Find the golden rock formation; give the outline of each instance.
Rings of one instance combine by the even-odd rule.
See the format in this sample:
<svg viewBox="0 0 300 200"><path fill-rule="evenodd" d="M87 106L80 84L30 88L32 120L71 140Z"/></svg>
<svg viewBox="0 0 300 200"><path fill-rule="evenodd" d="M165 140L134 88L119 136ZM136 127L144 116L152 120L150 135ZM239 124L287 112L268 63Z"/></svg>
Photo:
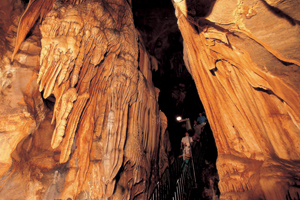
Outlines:
<svg viewBox="0 0 300 200"><path fill-rule="evenodd" d="M299 199L300 125L299 68L300 64L299 49L299 24L295 12L295 8L300 6L299 2L279 1L244 1L240 0L226 1L222 0L214 1L204 1L207 8L206 13L200 12L199 1L174 1L174 5L179 27L185 43L185 62L196 84L200 98L205 108L215 139L218 151L217 167L220 178L219 187L221 194L221 199ZM277 9L286 8L280 13Z"/></svg>
<svg viewBox="0 0 300 200"><path fill-rule="evenodd" d="M1 139L0 197L8 199L146 199L149 191L157 181L159 173L159 140L167 125L166 118L158 109L158 91L152 83L151 70L157 68L157 61L148 54L134 26L131 8L127 1L66 1L62 3L51 1L33 0L29 2L26 11L13 11L22 8L20 3L7 0L6 5L12 8L7 14L14 16L15 22L20 16L18 30L15 23L2 32L8 36L2 42L2 55L1 74L2 78L1 99L3 103L1 110ZM39 16L42 21L41 26L34 25ZM33 30L29 38L24 39L32 26ZM16 47L14 51L8 46L9 42ZM161 126L160 117L163 121Z"/></svg>
<svg viewBox="0 0 300 200"><path fill-rule="evenodd" d="M167 118L158 108L158 90L152 83L152 70L158 68L156 59L148 54L140 36L134 26L130 0L65 0L61 1L47 0L30 0L25 10L22 1L0 0L0 34L0 83L0 198L5 199L145 199L166 167L167 155L170 150L166 132ZM184 56L185 63L195 82L214 135L219 155L217 162L221 199L299 199L300 139L300 93L299 68L300 64L299 31L299 1L257 0L173 0L179 27L185 43Z"/></svg>

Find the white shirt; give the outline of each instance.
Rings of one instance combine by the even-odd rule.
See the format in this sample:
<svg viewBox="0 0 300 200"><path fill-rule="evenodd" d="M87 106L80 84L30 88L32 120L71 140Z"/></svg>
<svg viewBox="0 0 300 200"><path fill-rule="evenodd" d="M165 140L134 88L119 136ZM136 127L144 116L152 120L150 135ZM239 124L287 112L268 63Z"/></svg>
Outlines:
<svg viewBox="0 0 300 200"><path fill-rule="evenodd" d="M185 146L186 146L190 147L190 143L194 142L193 141L192 137L186 136L184 137L183 137L181 141L184 145Z"/></svg>
<svg viewBox="0 0 300 200"><path fill-rule="evenodd" d="M190 154L190 145L193 141L192 137L186 136L187 137L183 137L181 141L183 144L184 145L183 154Z"/></svg>

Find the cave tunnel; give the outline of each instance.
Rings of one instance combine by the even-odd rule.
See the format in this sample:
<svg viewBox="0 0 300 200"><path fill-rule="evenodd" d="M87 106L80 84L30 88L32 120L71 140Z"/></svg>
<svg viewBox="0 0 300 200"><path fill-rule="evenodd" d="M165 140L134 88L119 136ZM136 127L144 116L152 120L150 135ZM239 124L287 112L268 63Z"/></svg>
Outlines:
<svg viewBox="0 0 300 200"><path fill-rule="evenodd" d="M157 70L152 70L154 86L160 89L159 99L158 101L160 110L164 112L168 120L168 127L167 129L172 149L168 154L170 164L183 152L180 148L181 140L185 135L186 129L185 123L179 123L176 119L177 116L190 119L190 122L193 126L193 121L199 117L199 113L205 111L201 102L193 79L186 67L183 58L183 40L177 25L177 19L174 12L174 8L171 1L133 1L132 4L135 25L137 29L141 34L146 47L147 51L156 58L159 64ZM211 178L217 186L218 181L218 177L216 171L216 162L217 152L215 142L208 124L202 135L201 141L202 145L200 159L200 152L193 152L199 154L195 157L200 160L196 161L198 171L196 179L198 183L197 199L212 199L213 196L209 182ZM184 198L188 198L190 192L186 193ZM194 135L194 126L193 131L190 131L190 136ZM218 193L217 187L214 196ZM176 176L174 172L172 176ZM156 192L155 189L152 194Z"/></svg>
<svg viewBox="0 0 300 200"><path fill-rule="evenodd" d="M0 102L0 199L36 199L55 200L107 199L111 200L128 199L162 199L283 200L299 199L300 139L300 80L299 1L253 0L178 0L167 1L146 0L1 0L0 5L0 77L1 85ZM193 144L192 159L180 151L181 141L186 131L185 123L176 121L177 116L190 119L191 124L204 111L208 122L200 136L200 141Z"/></svg>

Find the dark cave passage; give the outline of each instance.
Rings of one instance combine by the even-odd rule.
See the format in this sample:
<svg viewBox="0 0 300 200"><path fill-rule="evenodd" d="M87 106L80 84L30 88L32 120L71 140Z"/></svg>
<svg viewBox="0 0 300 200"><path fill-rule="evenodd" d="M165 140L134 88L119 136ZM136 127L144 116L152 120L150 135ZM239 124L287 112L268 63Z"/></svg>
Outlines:
<svg viewBox="0 0 300 200"><path fill-rule="evenodd" d="M158 70L152 70L154 86L160 89L159 100L159 104L160 110L164 112L168 120L168 127L167 129L172 147L169 157L170 164L182 154L180 147L181 140L184 136L186 131L185 123L179 123L176 119L177 115L183 118L189 118L192 126L194 120L196 120L200 113L205 112L201 102L193 79L186 67L183 60L183 40L177 25L177 19L174 13L174 9L171 1L165 1L164 3L160 1L133 1L133 9L135 25L141 34L148 52L158 60ZM195 161L197 170L197 180L199 187L197 194L205 200L211 198L207 192L210 187L210 180L213 180L217 189L218 177L216 168L217 150L213 135L208 123L201 136L199 147L194 150L200 151L195 153L197 161ZM190 130L190 136L194 135L194 130Z"/></svg>

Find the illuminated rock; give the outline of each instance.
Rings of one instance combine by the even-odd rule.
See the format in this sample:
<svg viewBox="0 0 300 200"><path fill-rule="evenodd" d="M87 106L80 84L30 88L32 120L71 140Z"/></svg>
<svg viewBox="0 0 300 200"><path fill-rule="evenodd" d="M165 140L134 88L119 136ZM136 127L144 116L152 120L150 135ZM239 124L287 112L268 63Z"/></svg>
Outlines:
<svg viewBox="0 0 300 200"><path fill-rule="evenodd" d="M288 6L288 13L282 14L286 10L276 10L288 4L277 2L279 8L275 9L263 1L227 1L220 0L216 1L184 1L174 3L179 26L185 43L185 58L186 64L195 82L213 132L218 150L217 166L220 179L219 186L221 194L221 199L299 199L299 162L300 150L299 146L300 138L300 122L299 69L300 63L299 50L299 27L294 8L299 7L299 3L288 3L294 7ZM200 8L201 2L205 4L209 9L204 12Z"/></svg>
<svg viewBox="0 0 300 200"><path fill-rule="evenodd" d="M97 1L71 0L57 1L35 0L29 1L27 10L20 1L2 0L0 4L1 27L0 48L1 103L0 112L0 196L4 199L123 199L146 199L166 167L167 155L170 150L167 138L166 117L158 109L158 91L152 83L152 70L158 68L158 61L147 52L140 35L134 27L130 1L114 0L101 0ZM215 138L219 156L217 163L220 182L221 199L299 199L299 155L300 94L299 70L300 62L298 1L220 0L195 1L173 0L179 27L185 43L184 56L185 63L195 82ZM153 39L151 46L160 45L165 41ZM162 50L153 50L153 54L159 56Z"/></svg>
<svg viewBox="0 0 300 200"><path fill-rule="evenodd" d="M119 199L145 199L159 177L159 140L167 125L165 117L158 109L158 93L152 82L151 70L157 68L156 60L148 54L134 26L130 4L126 1L98 1L55 3L48 1L31 1L20 19L16 40L11 39L15 36L9 29L3 31L8 37L1 48L4 53L1 67L2 93L1 99L4 103L1 109L1 132L0 136L1 168L0 197L7 199ZM3 45L11 41L13 46L16 41L14 53ZM38 31L35 21L39 16L43 19ZM24 38L33 25L33 32L29 38ZM19 13L14 12L9 14L17 17ZM11 29L17 30L16 25L10 25ZM9 56L15 61L10 63ZM22 5L13 5L20 9ZM36 42L29 42L34 37Z"/></svg>

